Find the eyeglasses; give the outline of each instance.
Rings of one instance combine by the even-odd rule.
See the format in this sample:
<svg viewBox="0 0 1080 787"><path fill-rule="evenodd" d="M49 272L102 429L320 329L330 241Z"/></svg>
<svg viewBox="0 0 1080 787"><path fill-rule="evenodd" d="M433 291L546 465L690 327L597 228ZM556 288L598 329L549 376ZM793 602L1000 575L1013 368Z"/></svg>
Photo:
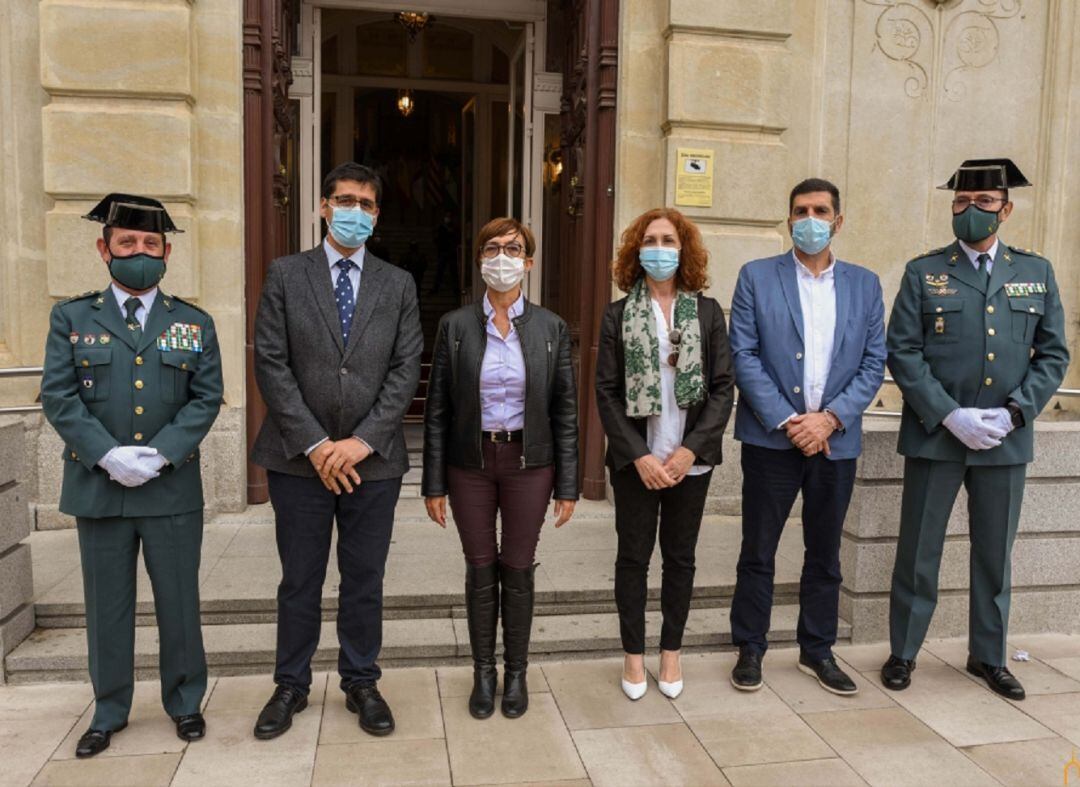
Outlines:
<svg viewBox="0 0 1080 787"><path fill-rule="evenodd" d="M987 195L980 195L974 199L967 197L956 197L952 202L952 208L955 215L964 212L973 202L979 209L990 211L997 202L1005 202L1005 198L998 198Z"/></svg>
<svg viewBox="0 0 1080 787"><path fill-rule="evenodd" d="M366 198L359 199L352 195L339 195L328 198L328 200L333 206L345 209L351 209L358 206L367 212L372 212L376 210L377 206L375 202Z"/></svg>
<svg viewBox="0 0 1080 787"><path fill-rule="evenodd" d="M679 359L679 350L681 342L681 331L678 329L672 329L669 333L669 340L673 349L669 355L667 361L669 366L676 367Z"/></svg>
<svg viewBox="0 0 1080 787"><path fill-rule="evenodd" d="M481 252L482 256L487 259L492 259L504 251L510 258L519 258L524 255L525 251L523 245L515 241L505 244L500 244L492 242L487 243L482 247Z"/></svg>

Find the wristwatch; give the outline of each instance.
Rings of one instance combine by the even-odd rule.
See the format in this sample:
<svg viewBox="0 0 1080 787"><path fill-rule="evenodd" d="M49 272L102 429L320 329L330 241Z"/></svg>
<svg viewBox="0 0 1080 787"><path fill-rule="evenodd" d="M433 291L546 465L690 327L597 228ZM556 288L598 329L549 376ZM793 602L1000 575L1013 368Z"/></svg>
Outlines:
<svg viewBox="0 0 1080 787"><path fill-rule="evenodd" d="M1020 406L1014 401L1011 400L1007 403L1006 408L1010 414L1012 424L1014 428L1022 428L1025 424L1025 420Z"/></svg>

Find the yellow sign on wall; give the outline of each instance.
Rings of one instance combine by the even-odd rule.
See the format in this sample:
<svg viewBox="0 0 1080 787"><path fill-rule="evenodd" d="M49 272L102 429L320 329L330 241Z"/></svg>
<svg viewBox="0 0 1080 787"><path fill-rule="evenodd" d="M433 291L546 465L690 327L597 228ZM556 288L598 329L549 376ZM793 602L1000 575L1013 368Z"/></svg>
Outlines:
<svg viewBox="0 0 1080 787"><path fill-rule="evenodd" d="M713 207L714 152L709 150L678 148L676 154L675 204L679 206L702 207Z"/></svg>

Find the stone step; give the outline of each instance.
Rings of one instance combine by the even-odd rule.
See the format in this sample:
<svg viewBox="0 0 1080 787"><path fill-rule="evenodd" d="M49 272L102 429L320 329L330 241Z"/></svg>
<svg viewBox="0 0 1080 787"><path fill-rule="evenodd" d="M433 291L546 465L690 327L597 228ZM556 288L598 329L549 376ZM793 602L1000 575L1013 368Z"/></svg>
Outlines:
<svg viewBox="0 0 1080 787"><path fill-rule="evenodd" d="M383 645L380 662L384 666L448 665L468 663L469 647L466 621L458 617L385 620ZM529 657L539 661L614 655L621 652L618 618L614 613L535 616ZM64 680L86 680L87 663L85 630L79 629L39 629L5 658L9 682L22 683ZM207 626L203 636L212 675L266 674L268 681L274 665L275 629L273 622ZM690 651L729 650L731 643L728 607L717 607L693 610L684 635L684 648ZM158 649L156 628L142 626L136 631L135 662L138 679L148 679L157 676ZM774 606L770 641L777 644L794 642L798 608L794 603ZM322 625L320 643L312 664L315 670L334 670L337 658L336 624L329 620ZM647 647L651 650L659 647L660 612L647 611ZM850 641L851 626L841 619L839 633L840 642Z"/></svg>

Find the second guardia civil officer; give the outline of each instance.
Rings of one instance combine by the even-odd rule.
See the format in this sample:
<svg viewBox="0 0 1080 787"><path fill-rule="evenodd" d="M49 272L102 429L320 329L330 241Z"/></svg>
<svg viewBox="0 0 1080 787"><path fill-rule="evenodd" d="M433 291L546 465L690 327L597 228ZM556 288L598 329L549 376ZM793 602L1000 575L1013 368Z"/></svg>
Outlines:
<svg viewBox="0 0 1080 787"><path fill-rule="evenodd" d="M1027 465L1033 458L1033 423L1062 382L1068 363L1064 314L1051 263L1042 256L999 242L997 231L1013 212L1008 189L1031 185L1010 159L966 160L942 188L955 191L952 207L955 242L908 262L887 330L888 365L904 399L898 451L906 457L899 538L890 597L891 656L880 671L884 686L898 691L907 687L936 604L939 568L948 519L961 484L968 490L970 557L969 672L984 679L991 689L1011 699L1024 699L1025 691L1005 665L1011 582L1011 551L1018 527Z"/></svg>
<svg viewBox="0 0 1080 787"><path fill-rule="evenodd" d="M94 717L77 744L76 757L91 757L109 748L112 735L126 727L133 695L137 560L141 548L153 591L158 632L162 701L181 739L192 742L205 736L205 723L199 709L207 687L207 668L200 627L198 581L203 525L203 502L198 447L218 415L223 395L221 363L213 320L205 311L159 290L171 250L165 233L178 231L159 201L134 195L110 194L84 218L105 224L97 247L113 281L107 288L58 303L52 311L40 394L44 413L65 444L60 511L76 517L85 596L89 669L95 696Z"/></svg>

